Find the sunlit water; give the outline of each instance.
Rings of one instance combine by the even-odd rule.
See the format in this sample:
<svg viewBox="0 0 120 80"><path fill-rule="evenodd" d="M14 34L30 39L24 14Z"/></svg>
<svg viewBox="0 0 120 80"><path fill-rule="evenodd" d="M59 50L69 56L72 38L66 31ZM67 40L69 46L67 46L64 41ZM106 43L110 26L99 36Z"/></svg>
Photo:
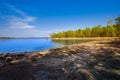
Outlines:
<svg viewBox="0 0 120 80"><path fill-rule="evenodd" d="M27 52L34 52L38 51L45 50L52 48L59 47L65 45L76 44L85 42L87 41L81 40L52 40L49 38L42 38L40 39L0 39L0 53L12 53Z"/></svg>
<svg viewBox="0 0 120 80"><path fill-rule="evenodd" d="M64 44L54 43L51 39L45 38L41 39L1 39L0 42L0 53L10 53L25 52L29 52L38 51L45 50L56 47L61 46Z"/></svg>

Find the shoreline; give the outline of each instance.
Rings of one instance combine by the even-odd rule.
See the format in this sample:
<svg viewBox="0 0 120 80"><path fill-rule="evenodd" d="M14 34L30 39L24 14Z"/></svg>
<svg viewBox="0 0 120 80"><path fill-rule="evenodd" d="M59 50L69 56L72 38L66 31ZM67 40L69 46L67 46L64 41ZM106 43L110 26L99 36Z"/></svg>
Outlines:
<svg viewBox="0 0 120 80"><path fill-rule="evenodd" d="M50 49L55 49L60 48L72 46L76 46L79 45L77 46L84 44L85 45L92 44L96 44L100 42L109 42L114 41L114 39L118 39L120 38L115 38L113 39L113 38L109 40L108 39L108 38L102 41L101 40L101 38L98 38L98 40L87 42L80 43L68 45L64 45L53 48L48 49L44 50L36 51L31 51L17 52L10 52L4 53L0 53L0 55L4 55L9 54L13 55L22 54L27 54L36 53L52 50ZM75 39L71 38L55 38L55 40L60 40L58 39L63 40L75 40L73 39L78 40L82 40L87 39L88 41L88 38L83 38L85 39L81 38L73 38ZM95 39L97 38L92 38ZM91 39L91 38L90 37L90 39Z"/></svg>
<svg viewBox="0 0 120 80"><path fill-rule="evenodd" d="M86 38L88 37L85 37L81 38L50 38L53 40L102 40L100 39L105 40L115 40L120 38L118 37L90 37Z"/></svg>
<svg viewBox="0 0 120 80"><path fill-rule="evenodd" d="M38 80L64 80L68 79L70 80L74 80L74 77L78 80L96 80L97 77L97 80L110 79L116 80L120 78L120 41L98 41L96 42L91 42L79 44L63 46L46 50L35 52L31 52L19 54L0 54L0 79L6 80L15 80L13 79L20 80L31 80L29 79ZM49 78L47 77L52 76ZM97 75L96 73L97 71ZM44 74L44 78L43 76ZM81 75L81 79L80 78Z"/></svg>
<svg viewBox="0 0 120 80"><path fill-rule="evenodd" d="M52 49L63 48L63 47L70 47L70 46L79 46L79 45L90 45L90 44L96 44L101 42L104 42L107 43L107 42L117 41L120 40L119 37L115 37L111 39L111 37L108 38L105 37L105 38L51 38L51 40L89 40L90 39L91 40L92 39L93 41L90 41L90 42L83 42L83 43L71 44L71 45L62 45L62 46L59 46L54 48L46 49L46 50L40 50L41 51L7 52L7 53L0 53L0 55L6 55L6 54L16 55L16 54L31 54L31 53L39 53L40 52L48 51ZM98 39L98 40L95 40L95 39ZM101 41L101 39L103 40ZM94 40L95 40L95 41Z"/></svg>

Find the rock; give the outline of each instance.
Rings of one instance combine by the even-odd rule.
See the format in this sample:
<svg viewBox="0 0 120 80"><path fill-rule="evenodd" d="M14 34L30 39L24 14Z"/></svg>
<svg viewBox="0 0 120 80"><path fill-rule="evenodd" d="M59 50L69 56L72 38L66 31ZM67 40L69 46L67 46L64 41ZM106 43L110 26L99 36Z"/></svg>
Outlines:
<svg viewBox="0 0 120 80"><path fill-rule="evenodd" d="M66 59L62 59L63 62L68 61Z"/></svg>
<svg viewBox="0 0 120 80"><path fill-rule="evenodd" d="M9 57L11 55L8 53L3 56L5 57Z"/></svg>
<svg viewBox="0 0 120 80"><path fill-rule="evenodd" d="M63 50L63 53L66 53L68 51Z"/></svg>
<svg viewBox="0 0 120 80"><path fill-rule="evenodd" d="M62 55L69 56L69 54L65 53Z"/></svg>
<svg viewBox="0 0 120 80"><path fill-rule="evenodd" d="M67 71L64 67L62 68L60 69L65 73L67 73Z"/></svg>
<svg viewBox="0 0 120 80"><path fill-rule="evenodd" d="M76 64L76 67L80 68L81 66L81 64Z"/></svg>
<svg viewBox="0 0 120 80"><path fill-rule="evenodd" d="M101 63L97 64L100 66L103 66L103 64Z"/></svg>
<svg viewBox="0 0 120 80"><path fill-rule="evenodd" d="M6 57L6 60L4 61L8 62L12 61L12 57Z"/></svg>
<svg viewBox="0 0 120 80"><path fill-rule="evenodd" d="M49 51L45 50L47 51L42 51L37 54L39 54L44 55L42 56L49 54Z"/></svg>
<svg viewBox="0 0 120 80"><path fill-rule="evenodd" d="M20 62L20 60L14 60L9 63L14 64Z"/></svg>
<svg viewBox="0 0 120 80"><path fill-rule="evenodd" d="M0 60L2 61L6 61L5 60L6 56L5 58L6 54L1 54L0 56Z"/></svg>

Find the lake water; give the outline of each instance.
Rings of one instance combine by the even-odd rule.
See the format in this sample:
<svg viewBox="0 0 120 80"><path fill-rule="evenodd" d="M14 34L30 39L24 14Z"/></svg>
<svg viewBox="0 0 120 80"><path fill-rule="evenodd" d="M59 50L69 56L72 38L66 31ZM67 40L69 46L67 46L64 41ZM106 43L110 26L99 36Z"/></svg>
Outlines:
<svg viewBox="0 0 120 80"><path fill-rule="evenodd" d="M59 47L57 46L61 46L64 44L54 43L51 39L45 38L41 38L43 39L0 39L0 53L10 53L25 52L30 52L37 51L46 50L52 48Z"/></svg>
<svg viewBox="0 0 120 80"><path fill-rule="evenodd" d="M52 40L49 38L42 38L40 39L0 39L0 54L3 53L11 53L26 52L31 52L45 50L52 48L59 47L64 45L68 45L81 43L90 41L92 40Z"/></svg>

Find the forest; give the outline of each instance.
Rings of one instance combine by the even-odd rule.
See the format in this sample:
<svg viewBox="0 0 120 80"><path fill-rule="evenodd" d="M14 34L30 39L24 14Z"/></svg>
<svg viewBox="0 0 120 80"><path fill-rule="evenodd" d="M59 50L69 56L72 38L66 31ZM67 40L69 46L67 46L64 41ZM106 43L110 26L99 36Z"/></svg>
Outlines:
<svg viewBox="0 0 120 80"><path fill-rule="evenodd" d="M13 37L0 37L0 39L16 39Z"/></svg>
<svg viewBox="0 0 120 80"><path fill-rule="evenodd" d="M55 33L50 34L51 38L74 38L89 37L120 37L120 16L118 17L114 20L110 20L112 19L108 20L109 21L106 23L109 23L105 26L98 25L91 28L87 27L84 29L70 30L61 32ZM114 24L112 23L115 22Z"/></svg>

